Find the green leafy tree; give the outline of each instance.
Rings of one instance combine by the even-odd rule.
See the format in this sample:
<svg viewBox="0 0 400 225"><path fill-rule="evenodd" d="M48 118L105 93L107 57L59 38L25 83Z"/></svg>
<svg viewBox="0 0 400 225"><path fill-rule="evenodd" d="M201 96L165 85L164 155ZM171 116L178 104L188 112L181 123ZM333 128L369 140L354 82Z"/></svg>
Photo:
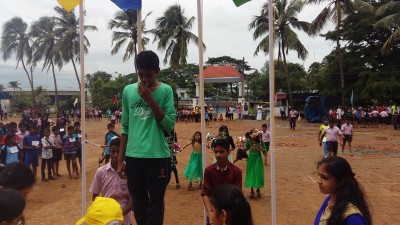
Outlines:
<svg viewBox="0 0 400 225"><path fill-rule="evenodd" d="M169 60L169 65L173 70L177 69L180 65L184 65L187 63L186 59L188 55L188 46L191 41L197 45L198 45L198 37L190 31L193 25L195 18L193 16L188 19L184 14L184 12L179 4L174 4L166 9L166 10L162 16L156 19L156 28L150 31L155 35L154 42L157 41L158 50L165 51L165 56L163 61L165 65ZM205 49L205 45L203 44L203 45Z"/></svg>
<svg viewBox="0 0 400 225"><path fill-rule="evenodd" d="M3 31L1 41L1 50L3 54L3 60L5 61L10 58L13 54L16 56L17 64L17 68L20 62L26 74L31 88L32 98L34 98L34 94L33 77L32 73L28 73L27 64L29 64L32 56L32 50L28 33L28 24L19 17L15 17L7 21L3 26Z"/></svg>
<svg viewBox="0 0 400 225"><path fill-rule="evenodd" d="M382 18L374 24L375 28L378 29L384 28L385 29L389 29L393 30L393 31L387 39L383 46L381 50L382 53L386 55L390 54L392 49L395 45L400 39L400 2L396 1L392 1L394 2L389 2L381 6L377 9L375 13L377 17Z"/></svg>
<svg viewBox="0 0 400 225"><path fill-rule="evenodd" d="M15 91L15 90L20 88L21 83L18 81L11 81L8 83L8 87L13 89L14 93Z"/></svg>
<svg viewBox="0 0 400 225"><path fill-rule="evenodd" d="M15 96L15 93L16 89L19 89L21 84L20 82L16 81L11 81L8 83L8 87L13 89L13 96Z"/></svg>
<svg viewBox="0 0 400 225"><path fill-rule="evenodd" d="M127 61L133 54L135 59L137 52L138 38L137 21L137 10L128 10L127 12L121 11L116 12L115 19L109 21L108 28L113 31L112 37L112 41L113 49L111 50L111 54L114 55L118 53L121 47L127 43L125 51L123 58L123 62ZM147 17L152 13L150 11L145 17L142 22L142 26L141 28L143 33L147 33L146 26L146 21ZM142 40L142 49L146 49L145 48L149 41L149 38L143 36L141 42Z"/></svg>
<svg viewBox="0 0 400 225"><path fill-rule="evenodd" d="M0 84L0 92L4 92L5 88L3 84Z"/></svg>
<svg viewBox="0 0 400 225"><path fill-rule="evenodd" d="M81 84L78 72L75 63L80 61L80 48L79 19L77 19L73 11L69 13L60 7L57 6L53 9L57 12L57 17L55 17L56 25L57 27L55 32L58 38L57 47L61 54L64 63L72 63L78 84L81 90ZM87 55L90 43L86 36L84 38L84 51ZM88 31L97 31L97 27L90 25L85 25L84 28L85 32Z"/></svg>
<svg viewBox="0 0 400 225"><path fill-rule="evenodd" d="M275 17L274 18L274 42L277 42L278 48L278 61L280 61L282 56L284 66L288 90L289 99L289 103L292 104L292 92L288 68L286 59L286 55L290 49L296 52L298 57L303 60L308 56L308 51L301 42L293 28L307 32L309 28L309 23L305 21L300 21L297 17L305 5L305 2L299 0L295 0L290 2L287 0L276 0L273 7ZM254 53L256 56L260 50L265 53L269 52L269 36L268 31L269 27L268 10L268 3L265 3L262 7L260 15L256 16L249 25L249 30L254 29L253 37L254 41L258 38L263 37L256 49Z"/></svg>
<svg viewBox="0 0 400 225"><path fill-rule="evenodd" d="M361 0L327 0L328 4L327 5L312 22L310 25L309 34L314 35L318 34L323 28L329 20L336 24L336 53L337 51L340 73L341 95L342 104L344 104L345 87L344 76L343 58L340 43L341 38L340 35L340 31L342 20L348 15L357 12L361 12L372 13L374 9L373 6ZM323 0L307 0L311 3L321 3Z"/></svg>
<svg viewBox="0 0 400 225"><path fill-rule="evenodd" d="M63 62L60 51L56 46L57 40L58 42L56 31L55 33L56 28L55 17L41 17L38 21L34 21L31 27L30 36L34 38L34 42L32 46L34 50L33 57L33 63L35 64L43 59L42 71L43 70L47 69L47 73L51 69L53 76L54 85L55 91L55 104L58 112L59 107L57 81L54 66L56 65L60 70L63 66Z"/></svg>
<svg viewBox="0 0 400 225"><path fill-rule="evenodd" d="M384 55L380 54L381 49L388 37L392 33L391 29L384 29L376 30L373 26L379 19L367 15L370 14L356 13L348 16L343 22L341 33L343 40L347 43L343 50L343 56L346 61L344 67L345 79L345 83L349 84L345 90L346 99L345 104L350 104L349 99L352 91L354 91L354 102L357 104L371 104L375 98L379 102L399 101L398 91L400 87L400 78L398 72L400 69L400 43L394 45L391 55ZM316 79L318 90L320 90L320 94L331 97L333 104L340 104L335 100L340 98L341 91L337 89L340 82L340 72L337 66L338 62L336 51L333 51L324 58L319 70L320 76ZM335 31L326 33L325 37L331 40L335 40Z"/></svg>

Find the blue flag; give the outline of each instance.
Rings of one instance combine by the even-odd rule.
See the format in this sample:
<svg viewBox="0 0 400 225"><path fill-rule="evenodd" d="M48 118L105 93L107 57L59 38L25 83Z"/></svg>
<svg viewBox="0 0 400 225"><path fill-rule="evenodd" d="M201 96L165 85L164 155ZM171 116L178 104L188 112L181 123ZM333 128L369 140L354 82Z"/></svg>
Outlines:
<svg viewBox="0 0 400 225"><path fill-rule="evenodd" d="M351 105L353 105L354 100L353 89L352 91L350 101Z"/></svg>
<svg viewBox="0 0 400 225"><path fill-rule="evenodd" d="M124 11L131 10L140 10L142 7L142 0L110 0L115 4Z"/></svg>

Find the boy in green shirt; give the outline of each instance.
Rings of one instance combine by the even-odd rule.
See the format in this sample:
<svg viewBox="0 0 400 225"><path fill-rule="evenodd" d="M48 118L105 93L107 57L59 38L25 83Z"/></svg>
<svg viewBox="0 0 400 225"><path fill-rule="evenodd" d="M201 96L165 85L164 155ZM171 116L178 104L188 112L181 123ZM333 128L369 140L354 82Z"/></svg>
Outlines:
<svg viewBox="0 0 400 225"><path fill-rule="evenodd" d="M157 81L156 77L160 70L158 57L153 51L142 51L137 56L135 61L140 82L125 86L122 96L122 121L121 140L118 167L117 171L121 177L127 176L129 192L132 198L132 202L135 219L138 225L152 224L153 225L163 225L164 197L169 174L170 152L164 134L173 130L175 123L175 113L172 88L166 84Z"/></svg>

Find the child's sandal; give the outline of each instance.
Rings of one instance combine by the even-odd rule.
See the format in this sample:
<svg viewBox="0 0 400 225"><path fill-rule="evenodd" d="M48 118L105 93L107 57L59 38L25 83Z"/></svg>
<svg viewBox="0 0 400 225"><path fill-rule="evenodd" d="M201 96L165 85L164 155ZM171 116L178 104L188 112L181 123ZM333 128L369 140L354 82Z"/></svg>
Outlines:
<svg viewBox="0 0 400 225"><path fill-rule="evenodd" d="M176 184L176 189L180 189L180 184Z"/></svg>
<svg viewBox="0 0 400 225"><path fill-rule="evenodd" d="M45 178L40 179L44 182L48 182L50 181L46 178Z"/></svg>
<svg viewBox="0 0 400 225"><path fill-rule="evenodd" d="M192 184L190 184L187 186L187 190L191 190L192 188Z"/></svg>
<svg viewBox="0 0 400 225"><path fill-rule="evenodd" d="M256 196L257 198L261 198L261 194L260 191L257 191L257 195Z"/></svg>
<svg viewBox="0 0 400 225"><path fill-rule="evenodd" d="M255 197L255 193L253 192L251 192L250 197L249 195L250 199L254 199Z"/></svg>

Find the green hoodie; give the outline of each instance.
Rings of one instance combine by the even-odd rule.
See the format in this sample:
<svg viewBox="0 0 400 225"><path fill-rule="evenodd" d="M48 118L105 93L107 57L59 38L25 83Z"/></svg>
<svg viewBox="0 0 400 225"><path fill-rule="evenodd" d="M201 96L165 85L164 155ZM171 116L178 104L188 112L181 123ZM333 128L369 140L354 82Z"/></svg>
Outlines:
<svg viewBox="0 0 400 225"><path fill-rule="evenodd" d="M166 84L160 82L160 84L158 88L152 92L152 96L161 109L165 112L165 116L159 123L156 119L151 109L138 93L138 83L128 85L124 88L122 96L122 129L121 133L128 136L126 151L126 156L138 158L165 158L170 157L169 149L165 138L164 131L169 132L173 130L175 123L175 119L176 113L174 107L172 88Z"/></svg>

